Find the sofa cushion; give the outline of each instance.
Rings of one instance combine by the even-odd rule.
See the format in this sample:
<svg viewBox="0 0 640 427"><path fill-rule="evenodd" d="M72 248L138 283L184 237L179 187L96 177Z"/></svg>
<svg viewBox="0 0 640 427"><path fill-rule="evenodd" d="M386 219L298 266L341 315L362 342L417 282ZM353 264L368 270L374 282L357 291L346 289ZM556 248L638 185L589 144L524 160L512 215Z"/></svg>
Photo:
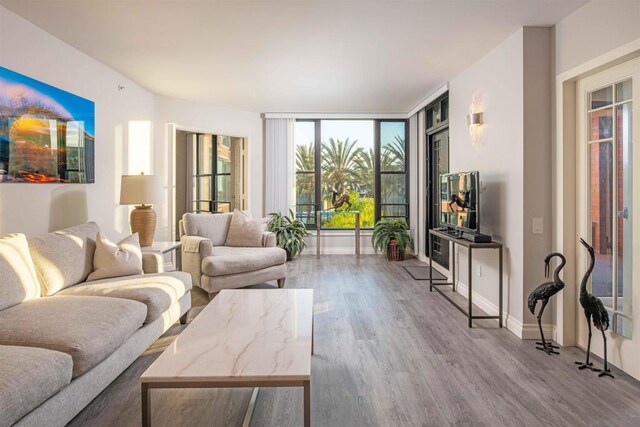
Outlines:
<svg viewBox="0 0 640 427"><path fill-rule="evenodd" d="M39 297L40 295L40 287L30 253L26 237L22 234L11 234L0 237L0 311L24 301Z"/></svg>
<svg viewBox="0 0 640 427"><path fill-rule="evenodd" d="M251 219L250 216L243 212L235 210L232 217L225 242L225 246L238 247L263 247L263 237L266 230L268 219L263 218L259 219Z"/></svg>
<svg viewBox="0 0 640 427"><path fill-rule="evenodd" d="M263 248L241 248L222 246L212 248L212 255L203 259L202 264L202 273L208 276L222 276L260 270L271 266L284 264L286 261L286 252L282 249L277 247Z"/></svg>
<svg viewBox="0 0 640 427"><path fill-rule="evenodd" d="M116 244L109 239L103 234L99 232L96 238L96 247L93 260L93 265L94 271L87 276L87 281L92 281L101 279L143 274L142 264L142 253L137 232L127 237Z"/></svg>
<svg viewBox="0 0 640 427"><path fill-rule="evenodd" d="M115 279L113 278L83 283L63 290L57 295L64 295L103 296L128 299L140 302L147 306L147 312L145 323L151 322L159 317L192 288L191 276L184 272L168 272L162 273L140 275Z"/></svg>
<svg viewBox="0 0 640 427"><path fill-rule="evenodd" d="M187 213L183 215L184 232L189 236L197 236L204 237L212 241L213 246L224 246L232 216L230 213L218 214L203 214Z"/></svg>
<svg viewBox="0 0 640 427"><path fill-rule="evenodd" d="M41 348L0 345L0 405L1 425L12 425L71 382L73 365L71 356L65 353Z"/></svg>
<svg viewBox="0 0 640 427"><path fill-rule="evenodd" d="M136 301L118 298L83 296L61 296L33 299L14 306L0 312L0 344L35 347L40 347L63 352L71 355L73 362L73 378L86 372L103 360L118 348L142 326L146 316L146 306Z"/></svg>
<svg viewBox="0 0 640 427"><path fill-rule="evenodd" d="M93 270L93 260L96 235L100 230L96 223L91 222L40 236L28 239L31 253L41 286L43 296L52 295L65 288L84 281Z"/></svg>

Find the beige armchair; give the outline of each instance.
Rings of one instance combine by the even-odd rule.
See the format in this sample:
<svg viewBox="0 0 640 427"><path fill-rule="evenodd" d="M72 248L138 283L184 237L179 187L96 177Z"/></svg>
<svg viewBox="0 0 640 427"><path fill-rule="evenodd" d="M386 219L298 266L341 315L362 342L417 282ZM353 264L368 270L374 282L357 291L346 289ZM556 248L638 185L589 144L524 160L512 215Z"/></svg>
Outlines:
<svg viewBox="0 0 640 427"><path fill-rule="evenodd" d="M269 232L264 232L261 240L263 245L259 247L238 247L224 246L233 214L228 213L220 214L203 214L185 213L180 223L180 229L182 248L182 270L191 274L194 286L200 287L209 294L211 300L220 290L238 288L275 280L280 289L284 286L286 275L286 251L276 246L276 235Z"/></svg>

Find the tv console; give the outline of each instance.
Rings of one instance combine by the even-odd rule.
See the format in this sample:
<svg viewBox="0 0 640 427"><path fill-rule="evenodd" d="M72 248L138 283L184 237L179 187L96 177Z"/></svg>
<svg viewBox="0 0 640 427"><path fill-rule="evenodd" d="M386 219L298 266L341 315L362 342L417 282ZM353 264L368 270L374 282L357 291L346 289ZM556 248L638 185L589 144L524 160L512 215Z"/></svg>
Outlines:
<svg viewBox="0 0 640 427"><path fill-rule="evenodd" d="M430 291L431 293L434 289L444 297L459 310L468 317L468 327L471 328L473 320L478 319L497 319L499 323L499 327L503 327L503 244L491 240L487 243L470 241L469 239L456 237L446 232L440 231L432 228L429 232L429 273ZM473 271L472 267L473 255L476 249L497 249L499 256L499 278L498 282L499 302L499 311L498 316L481 316L473 315L473 292L472 281ZM456 274L456 266L455 264L456 258L454 254L451 270L452 272L452 282L444 281L433 282L433 264L431 261L433 258L433 238L436 237L453 243L454 247L454 253L456 245L462 246L468 248L468 308L466 309L453 300L449 295L442 291L439 287L444 286L451 286L454 293L457 289ZM490 238L490 236L484 236Z"/></svg>

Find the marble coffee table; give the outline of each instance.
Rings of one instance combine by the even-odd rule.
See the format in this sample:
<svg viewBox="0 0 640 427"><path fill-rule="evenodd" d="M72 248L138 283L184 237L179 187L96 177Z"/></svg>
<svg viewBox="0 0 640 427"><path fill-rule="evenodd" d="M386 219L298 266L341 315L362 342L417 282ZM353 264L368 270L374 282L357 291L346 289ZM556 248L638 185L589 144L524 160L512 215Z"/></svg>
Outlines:
<svg viewBox="0 0 640 427"><path fill-rule="evenodd" d="M142 402L142 426L149 426L151 422L151 388L254 388L244 424L248 427L259 387L302 387L304 394L304 426L310 426L310 399L311 357L313 350L313 289L241 289L237 290L222 290L201 312L141 376Z"/></svg>

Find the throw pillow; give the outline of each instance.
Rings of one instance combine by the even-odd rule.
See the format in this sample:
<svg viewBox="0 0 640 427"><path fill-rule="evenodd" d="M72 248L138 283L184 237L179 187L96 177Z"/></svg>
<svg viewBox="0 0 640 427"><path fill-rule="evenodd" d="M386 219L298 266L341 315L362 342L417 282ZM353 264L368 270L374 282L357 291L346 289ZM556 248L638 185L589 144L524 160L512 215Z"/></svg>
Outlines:
<svg viewBox="0 0 640 427"><path fill-rule="evenodd" d="M245 213L241 211L235 210L231 220L225 244L226 246L241 247L263 247L263 234L266 230L266 224L263 219L252 219Z"/></svg>
<svg viewBox="0 0 640 427"><path fill-rule="evenodd" d="M93 261L94 271L88 276L87 281L92 281L107 278L143 274L142 263L142 253L139 242L139 238L137 233L127 237L116 244L101 233L97 233L96 248Z"/></svg>

